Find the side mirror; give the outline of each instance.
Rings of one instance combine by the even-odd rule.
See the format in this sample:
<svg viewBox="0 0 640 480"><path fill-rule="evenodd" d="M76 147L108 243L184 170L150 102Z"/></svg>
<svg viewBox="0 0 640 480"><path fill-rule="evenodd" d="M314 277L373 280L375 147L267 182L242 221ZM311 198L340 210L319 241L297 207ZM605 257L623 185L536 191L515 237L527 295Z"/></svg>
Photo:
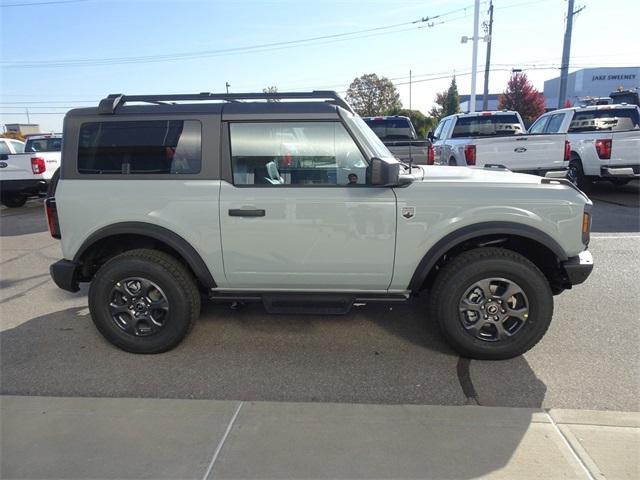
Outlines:
<svg viewBox="0 0 640 480"><path fill-rule="evenodd" d="M390 163L376 157L371 159L369 167L369 184L376 186L396 186L399 184L400 168L399 162Z"/></svg>
<svg viewBox="0 0 640 480"><path fill-rule="evenodd" d="M0 160L8 160L9 156L8 154L0 154Z"/></svg>
<svg viewBox="0 0 640 480"><path fill-rule="evenodd" d="M429 131L427 134L426 138L432 142L433 142L435 137L434 138L434 133L433 131Z"/></svg>

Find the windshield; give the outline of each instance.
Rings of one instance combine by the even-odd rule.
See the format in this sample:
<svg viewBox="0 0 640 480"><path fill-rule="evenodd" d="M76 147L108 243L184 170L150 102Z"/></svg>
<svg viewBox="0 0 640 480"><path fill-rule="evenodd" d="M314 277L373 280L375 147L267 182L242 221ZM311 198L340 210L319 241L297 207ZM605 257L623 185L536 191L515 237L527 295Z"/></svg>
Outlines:
<svg viewBox="0 0 640 480"><path fill-rule="evenodd" d="M374 157L385 158L393 157L393 155L379 138L369 127L361 117L346 112L343 112L343 117L349 128L358 138L363 143L370 149Z"/></svg>
<svg viewBox="0 0 640 480"><path fill-rule="evenodd" d="M568 132L579 132L605 130L619 131L624 130L630 130L640 128L640 121L637 109L627 108L621 108L617 109L601 109L576 112L570 124Z"/></svg>
<svg viewBox="0 0 640 480"><path fill-rule="evenodd" d="M491 114L487 115L482 115L467 117L461 117L457 119L451 138L508 135L520 134L524 132L518 117L514 114Z"/></svg>
<svg viewBox="0 0 640 480"><path fill-rule="evenodd" d="M62 138L43 138L37 139L33 139L27 139L24 151L29 153L32 152L57 152L61 151Z"/></svg>
<svg viewBox="0 0 640 480"><path fill-rule="evenodd" d="M399 140L414 139L415 137L410 121L405 118L390 118L374 117L372 118L364 118L363 120L379 138L383 139L392 140L396 139Z"/></svg>

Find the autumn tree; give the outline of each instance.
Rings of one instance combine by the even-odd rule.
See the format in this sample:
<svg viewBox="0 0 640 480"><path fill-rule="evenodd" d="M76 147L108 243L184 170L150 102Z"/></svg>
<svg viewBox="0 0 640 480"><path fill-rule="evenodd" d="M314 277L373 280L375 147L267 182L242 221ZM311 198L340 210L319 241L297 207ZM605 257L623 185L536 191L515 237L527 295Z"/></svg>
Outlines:
<svg viewBox="0 0 640 480"><path fill-rule="evenodd" d="M545 112L545 103L543 95L535 89L528 79L526 74L517 72L513 74L508 82L506 89L499 98L498 109L504 109L516 111L520 114L525 124L529 125L539 116Z"/></svg>
<svg viewBox="0 0 640 480"><path fill-rule="evenodd" d="M393 111L402 108L399 94L394 85L390 80L384 77L380 77L374 74L366 74L353 80L348 89L346 95L346 100L360 116L365 116L385 115Z"/></svg>
<svg viewBox="0 0 640 480"><path fill-rule="evenodd" d="M8 131L1 134L0 133L0 138L6 138L23 141L25 140L25 138L21 133L13 131Z"/></svg>
<svg viewBox="0 0 640 480"><path fill-rule="evenodd" d="M460 112L460 106L459 95L455 76L454 76L448 89L447 90L436 94L435 105L430 112L430 115L438 120L449 115L452 115Z"/></svg>

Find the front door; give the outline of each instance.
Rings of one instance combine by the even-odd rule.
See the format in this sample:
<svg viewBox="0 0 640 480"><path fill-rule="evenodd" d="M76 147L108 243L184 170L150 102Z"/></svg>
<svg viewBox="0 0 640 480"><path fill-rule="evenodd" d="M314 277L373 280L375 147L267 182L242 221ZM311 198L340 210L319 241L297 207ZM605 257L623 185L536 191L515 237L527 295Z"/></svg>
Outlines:
<svg viewBox="0 0 640 480"><path fill-rule="evenodd" d="M225 276L229 288L269 290L319 290L330 291L353 290L385 291L391 282L395 247L396 201L393 189L367 186L366 182L367 161L343 125L339 121L302 122L233 122L229 124L230 153L233 182L222 181L220 196L220 215Z"/></svg>

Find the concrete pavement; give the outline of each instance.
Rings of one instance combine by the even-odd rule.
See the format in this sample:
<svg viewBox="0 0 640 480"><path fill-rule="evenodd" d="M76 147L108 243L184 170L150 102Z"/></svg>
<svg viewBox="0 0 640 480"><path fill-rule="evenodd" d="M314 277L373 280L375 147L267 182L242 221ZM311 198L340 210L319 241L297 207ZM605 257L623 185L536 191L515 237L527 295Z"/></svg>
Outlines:
<svg viewBox="0 0 640 480"><path fill-rule="evenodd" d="M2 478L170 478L231 479L313 479L336 478L363 479L607 479L634 480L640 477L640 413L464 406L385 405L247 402L198 400L33 397L5 396L0 398L1 421L0 474Z"/></svg>

